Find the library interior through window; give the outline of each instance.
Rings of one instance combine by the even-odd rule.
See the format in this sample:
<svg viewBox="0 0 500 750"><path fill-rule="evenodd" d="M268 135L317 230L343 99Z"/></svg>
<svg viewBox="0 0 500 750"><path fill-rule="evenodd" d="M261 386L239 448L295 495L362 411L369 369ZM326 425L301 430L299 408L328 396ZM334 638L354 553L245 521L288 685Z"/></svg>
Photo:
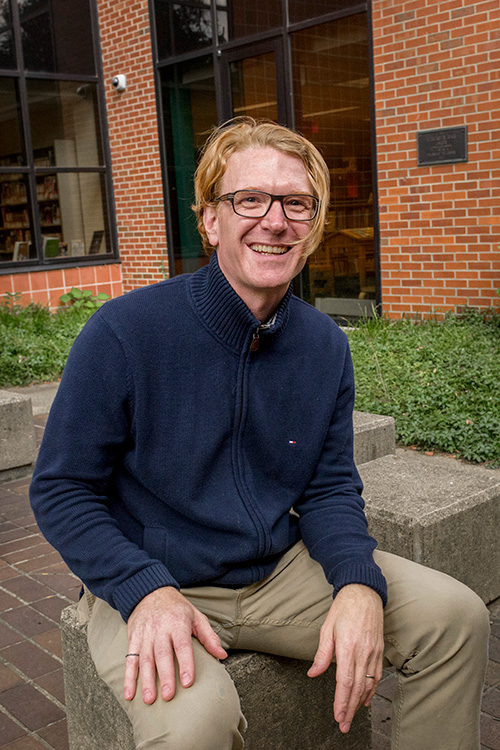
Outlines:
<svg viewBox="0 0 500 750"><path fill-rule="evenodd" d="M106 173L92 39L92 26L89 1L66 6L63 14L55 11L62 4L52 0L4 0L0 20L5 25L0 31L0 65L15 61L11 67L0 68L0 269L79 261L96 262L103 255L108 257L113 253L109 227ZM40 30L35 45L34 29Z"/></svg>

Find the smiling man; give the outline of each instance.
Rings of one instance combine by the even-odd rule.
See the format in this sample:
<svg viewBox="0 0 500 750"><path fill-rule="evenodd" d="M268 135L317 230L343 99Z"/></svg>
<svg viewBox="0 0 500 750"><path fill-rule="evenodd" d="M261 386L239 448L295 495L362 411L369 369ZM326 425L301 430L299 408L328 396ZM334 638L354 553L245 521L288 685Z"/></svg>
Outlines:
<svg viewBox="0 0 500 750"><path fill-rule="evenodd" d="M322 156L305 138L273 123L240 118L210 136L195 177L197 223L211 262L197 272L137 291L108 303L95 313L75 343L48 422L32 486L32 504L42 530L86 586L78 610L98 672L112 688L132 720L137 747L171 750L239 750L246 724L233 683L221 663L230 648L260 650L313 662L307 674L315 678L335 661L337 683L332 709L342 731L348 732L357 708L370 703L386 663L399 671L399 687L394 700L393 750L479 750L479 702L487 656L488 614L480 599L463 585L442 574L378 550L366 527L359 475L353 461L353 373L346 335L327 317L291 294L291 283L321 239L329 200L329 173Z"/></svg>

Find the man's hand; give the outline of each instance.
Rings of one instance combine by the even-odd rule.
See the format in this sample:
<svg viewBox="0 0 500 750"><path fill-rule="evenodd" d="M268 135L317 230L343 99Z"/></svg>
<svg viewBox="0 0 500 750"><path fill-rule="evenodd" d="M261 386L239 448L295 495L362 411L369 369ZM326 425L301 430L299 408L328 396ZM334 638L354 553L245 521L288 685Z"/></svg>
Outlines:
<svg viewBox="0 0 500 750"><path fill-rule="evenodd" d="M330 665L335 652L336 664L336 691L333 709L335 718L342 732L348 732L355 713L361 705L369 706L382 675L382 662L384 646L383 635L383 609L382 600L376 592L364 585L352 584L342 588L334 600L321 630L319 644L312 667L308 672L308 676L315 677L325 672ZM373 675L374 679L368 678L367 675Z"/></svg>
<svg viewBox="0 0 500 750"><path fill-rule="evenodd" d="M198 610L174 587L164 587L154 591L145 597L134 609L128 621L129 655L126 659L124 690L124 699L130 700L134 699L139 671L141 675L142 697L145 704L152 704L156 699L156 673L158 673L162 700L168 701L174 697L176 689L175 657L178 663L181 686L190 687L195 679L195 669L192 642L192 636L196 637L208 652L219 660L228 657L205 615Z"/></svg>

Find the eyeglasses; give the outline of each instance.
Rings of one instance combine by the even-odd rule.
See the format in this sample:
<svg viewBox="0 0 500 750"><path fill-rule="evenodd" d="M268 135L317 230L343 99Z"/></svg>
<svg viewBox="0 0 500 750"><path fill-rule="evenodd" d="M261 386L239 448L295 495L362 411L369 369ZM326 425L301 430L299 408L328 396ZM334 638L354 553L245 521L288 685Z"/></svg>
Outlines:
<svg viewBox="0 0 500 750"><path fill-rule="evenodd" d="M312 195L305 194L273 195L266 192L253 190L239 190L215 198L215 202L230 201L234 211L237 215L247 218L263 218L269 211L274 201L280 201L285 218L291 221L311 221L317 214L320 202L318 198Z"/></svg>

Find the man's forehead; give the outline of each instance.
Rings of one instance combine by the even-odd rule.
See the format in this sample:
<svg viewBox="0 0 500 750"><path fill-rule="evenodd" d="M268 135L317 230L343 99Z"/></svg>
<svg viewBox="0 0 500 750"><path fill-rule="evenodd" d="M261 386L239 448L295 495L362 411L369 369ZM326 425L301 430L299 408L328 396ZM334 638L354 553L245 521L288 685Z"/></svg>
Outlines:
<svg viewBox="0 0 500 750"><path fill-rule="evenodd" d="M256 146L236 151L228 158L225 171L221 180L221 185L225 185L229 189L238 189L242 187L258 188L262 181L266 182L270 180L283 181L291 180L303 182L303 188L308 187L310 183L306 168L299 156L287 153L271 146Z"/></svg>

